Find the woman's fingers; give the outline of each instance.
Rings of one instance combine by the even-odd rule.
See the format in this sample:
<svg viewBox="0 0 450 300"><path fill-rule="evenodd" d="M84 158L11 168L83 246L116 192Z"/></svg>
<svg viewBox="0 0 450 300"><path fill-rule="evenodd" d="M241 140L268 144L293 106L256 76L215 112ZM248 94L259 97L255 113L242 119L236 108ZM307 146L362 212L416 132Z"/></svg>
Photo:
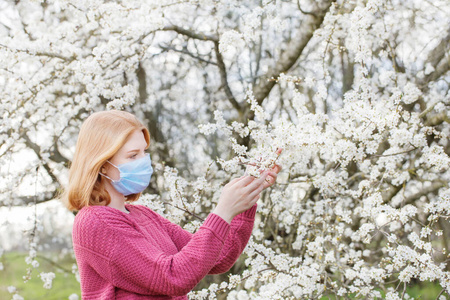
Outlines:
<svg viewBox="0 0 450 300"><path fill-rule="evenodd" d="M256 189L255 189L251 191L249 195L249 199L253 199L258 196L259 196L262 191L264 188L264 184L259 185Z"/></svg>
<svg viewBox="0 0 450 300"><path fill-rule="evenodd" d="M268 176L276 178L278 174L277 172L272 171L268 171Z"/></svg>
<svg viewBox="0 0 450 300"><path fill-rule="evenodd" d="M232 185L237 183L246 185L251 182L254 178L253 176L247 175L245 174L240 177L234 179L228 184Z"/></svg>
<svg viewBox="0 0 450 300"><path fill-rule="evenodd" d="M270 183L274 183L276 181L277 177L278 174L274 172L270 172L266 181L266 182L268 181Z"/></svg>
<svg viewBox="0 0 450 300"><path fill-rule="evenodd" d="M265 189L273 185L276 181L277 177L277 173L273 172L269 172L269 175L267 177L265 182L264 183L264 189Z"/></svg>
<svg viewBox="0 0 450 300"><path fill-rule="evenodd" d="M230 186L237 182L237 180L238 182L240 178L236 178L232 180L226 185L230 185Z"/></svg>
<svg viewBox="0 0 450 300"><path fill-rule="evenodd" d="M275 181L278 175L278 173L271 171L267 171L268 174L266 180Z"/></svg>
<svg viewBox="0 0 450 300"><path fill-rule="evenodd" d="M255 179L255 177L250 175L245 175L243 179L239 182L244 186L248 186L247 185L252 183Z"/></svg>
<svg viewBox="0 0 450 300"><path fill-rule="evenodd" d="M277 173L279 173L281 171L282 167L280 165L276 164L270 169L273 171Z"/></svg>
<svg viewBox="0 0 450 300"><path fill-rule="evenodd" d="M254 197L253 197L249 204L250 208L251 207L260 199L261 194L259 193Z"/></svg>
<svg viewBox="0 0 450 300"><path fill-rule="evenodd" d="M262 173L259 178L256 179L245 187L246 192L250 193L264 183L266 178L268 174L266 171Z"/></svg>
<svg viewBox="0 0 450 300"><path fill-rule="evenodd" d="M277 175L281 170L282 168L280 165L276 164L270 169L265 171L263 170L259 170L260 174L260 179L263 175L263 171L267 173L267 177L266 184L268 181L271 185L272 184L276 181ZM248 175L244 175L242 176L234 179L229 182L228 185L233 185L237 183L244 187L248 185L256 179L254 176Z"/></svg>

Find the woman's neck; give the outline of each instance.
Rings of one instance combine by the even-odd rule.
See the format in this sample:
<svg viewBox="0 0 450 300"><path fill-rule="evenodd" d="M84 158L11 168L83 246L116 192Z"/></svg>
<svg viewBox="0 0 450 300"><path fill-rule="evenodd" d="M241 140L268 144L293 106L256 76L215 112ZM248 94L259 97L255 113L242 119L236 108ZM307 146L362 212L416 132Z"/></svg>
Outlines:
<svg viewBox="0 0 450 300"><path fill-rule="evenodd" d="M113 186L108 183L105 187L110 196L111 202L107 206L115 208L126 213L130 212L125 208L125 204L126 198L125 196L117 192Z"/></svg>

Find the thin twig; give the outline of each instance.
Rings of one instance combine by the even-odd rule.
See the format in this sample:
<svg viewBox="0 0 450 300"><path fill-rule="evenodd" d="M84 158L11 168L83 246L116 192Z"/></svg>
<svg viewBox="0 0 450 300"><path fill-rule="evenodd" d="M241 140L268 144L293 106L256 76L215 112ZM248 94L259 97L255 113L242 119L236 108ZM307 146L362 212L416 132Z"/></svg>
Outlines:
<svg viewBox="0 0 450 300"><path fill-rule="evenodd" d="M396 153L388 154L382 154L378 155L376 154L370 155L367 157L382 157L393 156L406 153L416 150L418 148L414 148L412 149Z"/></svg>
<svg viewBox="0 0 450 300"><path fill-rule="evenodd" d="M194 213L191 212L186 209L181 208L167 201L161 201L164 203L169 205L173 207L181 210L185 212L202 221L206 221L205 220Z"/></svg>

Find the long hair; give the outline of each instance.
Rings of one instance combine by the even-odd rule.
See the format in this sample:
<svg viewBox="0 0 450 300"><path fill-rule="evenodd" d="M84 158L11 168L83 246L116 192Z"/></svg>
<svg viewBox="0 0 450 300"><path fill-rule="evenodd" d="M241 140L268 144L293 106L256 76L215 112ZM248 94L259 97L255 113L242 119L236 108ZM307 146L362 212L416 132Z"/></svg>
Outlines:
<svg viewBox="0 0 450 300"><path fill-rule="evenodd" d="M103 111L94 113L87 118L82 125L79 134L76 146L74 157L70 167L69 176L69 182L67 188L62 195L62 199L65 205L72 211L78 211L85 206L96 205L108 205L111 199L104 185L104 177L99 175L100 170L107 160L112 158L125 143L128 137L136 130L142 130L147 143L147 149L150 142L150 135L148 130L133 114L122 111L113 110L109 111ZM139 199L140 193L127 196L127 201L134 201Z"/></svg>

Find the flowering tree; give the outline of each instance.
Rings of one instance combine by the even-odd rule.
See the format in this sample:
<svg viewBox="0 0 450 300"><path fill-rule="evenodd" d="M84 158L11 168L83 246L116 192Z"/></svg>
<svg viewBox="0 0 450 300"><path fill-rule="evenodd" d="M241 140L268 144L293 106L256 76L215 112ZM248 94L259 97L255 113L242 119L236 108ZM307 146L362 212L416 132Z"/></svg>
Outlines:
<svg viewBox="0 0 450 300"><path fill-rule="evenodd" d="M140 201L193 232L216 203L222 184L245 170L255 175L276 162L284 167L277 185L264 193L260 201L253 235L242 259L228 276L216 277L218 281L191 293L192 299L204 299L227 293L229 299L315 299L325 295L340 297L407 299L406 286L414 280L437 282L442 288L441 297L450 292L449 240L450 232L450 157L449 133L450 4L447 0L407 1L356 0L236 1L193 0L189 1L1 1L0 48L1 119L0 140L1 202L3 206L34 204L54 199L64 184L80 124L93 111L115 108L131 111L147 123L151 133L150 151L155 165L155 175L147 192ZM28 276L32 276L37 244L36 226L31 226ZM18 168L11 163L31 153L31 158ZM43 274L44 287L51 287L52 274ZM274 152L279 147L285 149L279 157Z"/></svg>

